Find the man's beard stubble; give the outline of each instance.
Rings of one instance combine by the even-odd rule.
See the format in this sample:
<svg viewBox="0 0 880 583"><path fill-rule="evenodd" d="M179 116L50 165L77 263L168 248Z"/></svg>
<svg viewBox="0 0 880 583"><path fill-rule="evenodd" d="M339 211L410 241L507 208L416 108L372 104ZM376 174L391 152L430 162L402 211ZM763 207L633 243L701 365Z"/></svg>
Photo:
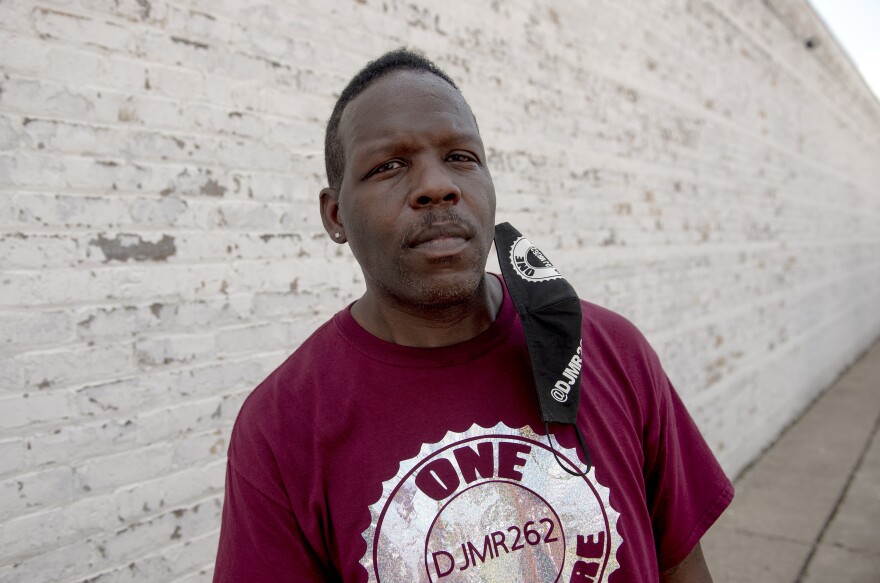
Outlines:
<svg viewBox="0 0 880 583"><path fill-rule="evenodd" d="M466 277L458 278L454 282L433 285L419 278L414 278L401 262L397 267L403 281L408 283L413 292L408 299L398 298L408 304L415 305L431 310L439 310L456 307L477 300L483 289L485 268L492 240L490 236L487 242L482 241L480 230L473 224L460 216L453 207L441 213L434 211L427 213L404 234L401 243L401 250L409 248L406 242L422 229L426 229L438 222L451 223L463 226L473 235L472 242L476 239L481 246L480 252L469 259L469 268L463 273L470 274ZM442 258L437 260L437 264L454 261L454 258ZM385 288L385 292L395 295Z"/></svg>

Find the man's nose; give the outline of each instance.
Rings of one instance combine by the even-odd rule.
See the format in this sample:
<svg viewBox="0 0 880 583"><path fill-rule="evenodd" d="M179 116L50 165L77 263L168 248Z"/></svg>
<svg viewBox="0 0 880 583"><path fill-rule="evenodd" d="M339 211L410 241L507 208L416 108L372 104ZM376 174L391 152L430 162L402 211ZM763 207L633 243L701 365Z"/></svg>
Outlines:
<svg viewBox="0 0 880 583"><path fill-rule="evenodd" d="M452 172L443 161L424 161L420 166L415 174L416 181L410 196L410 204L415 208L423 207L436 204L457 204L461 197L461 191L453 179Z"/></svg>

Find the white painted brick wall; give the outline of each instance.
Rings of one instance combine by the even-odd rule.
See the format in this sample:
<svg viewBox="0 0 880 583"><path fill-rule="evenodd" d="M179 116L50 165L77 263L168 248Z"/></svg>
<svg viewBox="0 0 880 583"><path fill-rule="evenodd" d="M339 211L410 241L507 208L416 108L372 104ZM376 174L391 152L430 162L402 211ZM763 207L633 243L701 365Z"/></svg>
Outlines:
<svg viewBox="0 0 880 583"><path fill-rule="evenodd" d="M324 235L315 204L323 179L322 133L336 94L366 60L400 44L421 48L457 78L480 120L499 196L499 220L510 220L542 247L585 297L626 314L646 332L724 466L734 475L880 334L880 106L803 0L731 0L452 2L369 0L256 3L238 0L4 0L0 10L0 581L208 581L213 567L229 431L244 396L320 323L361 292L362 278L350 256Z"/></svg>

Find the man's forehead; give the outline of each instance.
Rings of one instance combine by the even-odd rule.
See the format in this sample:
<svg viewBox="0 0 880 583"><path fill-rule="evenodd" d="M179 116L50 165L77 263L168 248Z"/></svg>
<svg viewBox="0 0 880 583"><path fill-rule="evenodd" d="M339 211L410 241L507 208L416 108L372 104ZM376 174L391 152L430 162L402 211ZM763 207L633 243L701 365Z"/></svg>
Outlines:
<svg viewBox="0 0 880 583"><path fill-rule="evenodd" d="M383 99L393 98L404 92L412 92L436 95L456 104L468 107L459 90L440 77L428 71L412 69L398 69L384 74L374 81L350 102L343 113L343 117L356 105L377 97Z"/></svg>
<svg viewBox="0 0 880 583"><path fill-rule="evenodd" d="M440 116L449 121L460 134L479 134L469 106L459 91L441 78L427 71L405 70L392 71L378 79L357 97L345 108L340 121L340 132L345 141L369 139L371 141L384 138L376 130L388 131L399 118L408 118L406 129L418 132L419 118L414 113L430 116Z"/></svg>

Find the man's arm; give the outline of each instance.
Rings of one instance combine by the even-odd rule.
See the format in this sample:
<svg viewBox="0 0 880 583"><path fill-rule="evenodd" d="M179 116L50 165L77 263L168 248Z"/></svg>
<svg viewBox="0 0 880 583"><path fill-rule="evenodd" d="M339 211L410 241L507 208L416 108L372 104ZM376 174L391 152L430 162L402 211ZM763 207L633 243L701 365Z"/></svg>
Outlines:
<svg viewBox="0 0 880 583"><path fill-rule="evenodd" d="M702 552L700 544L697 543L687 557L686 557L677 565L667 570L660 573L660 583L712 583L712 578Z"/></svg>
<svg viewBox="0 0 880 583"><path fill-rule="evenodd" d="M308 542L299 524L289 509L282 507L252 485L235 470L232 463L228 462L225 495L219 544L213 579L214 583L266 582L279 583L294 583L339 581L339 577L331 573Z"/></svg>

